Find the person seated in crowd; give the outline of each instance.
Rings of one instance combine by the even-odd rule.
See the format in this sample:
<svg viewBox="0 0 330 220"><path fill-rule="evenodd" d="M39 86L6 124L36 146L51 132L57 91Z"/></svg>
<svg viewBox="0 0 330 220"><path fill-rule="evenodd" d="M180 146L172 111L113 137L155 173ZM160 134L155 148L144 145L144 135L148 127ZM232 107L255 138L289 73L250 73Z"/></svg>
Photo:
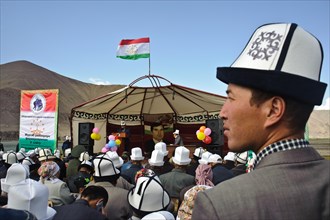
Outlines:
<svg viewBox="0 0 330 220"><path fill-rule="evenodd" d="M230 170L235 167L236 167L235 154L234 152L228 152L224 158L223 162L223 166Z"/></svg>
<svg viewBox="0 0 330 220"><path fill-rule="evenodd" d="M198 160L200 160L202 156L202 154L207 150L203 149L205 148L199 147L194 150L193 157L191 162L187 168L187 174L192 175L194 178L196 174L195 171L197 168L199 164Z"/></svg>
<svg viewBox="0 0 330 220"><path fill-rule="evenodd" d="M246 172L248 159L248 151L244 151L246 152L239 153L235 153L235 167L231 169L231 170L235 177L236 176L247 173Z"/></svg>
<svg viewBox="0 0 330 220"><path fill-rule="evenodd" d="M122 158L120 157L116 151L110 151L106 152L107 155L112 162L116 169L121 170L122 165L123 167L123 162L124 162ZM117 181L116 187L119 187L128 190L135 186L134 185L134 184L129 183L127 180L120 175Z"/></svg>
<svg viewBox="0 0 330 220"><path fill-rule="evenodd" d="M146 142L144 146L145 148L145 152L151 154L154 149L155 144L159 142L165 142L163 143L168 144L170 143L166 140L162 140L164 139L164 126L160 123L153 123L151 126L152 138Z"/></svg>
<svg viewBox="0 0 330 220"><path fill-rule="evenodd" d="M159 176L160 179L164 187L169 193L173 203L174 207L174 212L176 212L179 204L179 200L180 192L183 188L195 184L195 178L192 176L186 173L186 168L192 160L189 157L190 151L186 147L180 146L175 149L175 156L173 157L173 161L175 168L170 172Z"/></svg>
<svg viewBox="0 0 330 220"><path fill-rule="evenodd" d="M182 201L181 203L178 211L177 220L190 220L191 218L194 206L194 202L197 196L197 193L211 188L214 186L213 181L213 174L211 166L206 163L200 163L196 170L196 178L195 176L196 185L192 186L186 187L180 192L180 197L184 197L179 199Z"/></svg>
<svg viewBox="0 0 330 220"><path fill-rule="evenodd" d="M40 175L40 179L39 182L40 182L48 188L49 192L49 199L52 203L53 206L59 206L67 204L71 204L75 199L73 195L71 193L66 183L59 179L60 173L60 169L56 162L52 161L45 161L47 162L43 162L38 170L38 174Z"/></svg>
<svg viewBox="0 0 330 220"><path fill-rule="evenodd" d="M127 169L123 171L122 170L121 176L127 180L130 183L135 185L135 178L136 172L143 168L142 163L143 158L144 160L144 156L142 156L142 152L141 148L137 147L131 149L131 157L130 155L132 165Z"/></svg>
<svg viewBox="0 0 330 220"><path fill-rule="evenodd" d="M102 214L103 209L108 201L108 193L103 187L99 186L89 186L83 190L81 194L81 197L71 204L55 207L56 213L53 220L82 220L80 219L89 220L105 220L109 218Z"/></svg>
<svg viewBox="0 0 330 220"><path fill-rule="evenodd" d="M72 159L69 160L67 167L66 173L66 177L69 178L71 176L75 175L78 171L77 169L81 162L79 159L81 153L86 152L86 150L85 146L81 145L78 145L74 147L73 148L71 151L71 155Z"/></svg>
<svg viewBox="0 0 330 220"><path fill-rule="evenodd" d="M213 174L213 178L212 181L214 185L216 185L224 181L234 177L234 176L231 170L229 170L223 166L222 165L222 160L221 156L217 154L214 154L210 156L208 160L208 164L211 166Z"/></svg>
<svg viewBox="0 0 330 220"><path fill-rule="evenodd" d="M159 176L164 173L163 172L162 170L164 163L164 155L161 151L157 150L153 150L155 151L152 151L152 154L150 159L148 159L148 164L145 168L153 170L157 176Z"/></svg>
<svg viewBox="0 0 330 220"><path fill-rule="evenodd" d="M170 172L174 167L174 166L171 162L170 164L170 159L168 153L170 152L167 150L167 146L164 142L160 142L155 145L155 150L159 150L160 151L164 154L164 159L163 157L164 163L164 165L162 167L162 174L164 174Z"/></svg>
<svg viewBox="0 0 330 220"><path fill-rule="evenodd" d="M71 193L79 193L79 189L76 184L77 179L81 179L82 178L86 179L87 182L88 180L87 184L94 179L91 177L93 177L94 169L91 161L85 160L78 166L78 172L74 175L66 179L68 180L66 181Z"/></svg>
<svg viewBox="0 0 330 220"><path fill-rule="evenodd" d="M171 200L168 192L164 188L162 184L157 175L151 170L147 169L143 169L143 171L138 174L136 178L136 186L129 191L127 198L129 204L133 211L133 215L131 220L138 220L151 213L159 211L165 211L170 204Z"/></svg>
<svg viewBox="0 0 330 220"><path fill-rule="evenodd" d="M110 158L107 154L100 154L93 160L94 170L95 168L94 177L94 183L91 185L101 186L105 188L108 193L109 197L108 201L104 209L106 216L110 219L114 219L125 220L129 219L132 215L132 210L131 210L127 200L128 190L115 186L117 185L117 181L120 176L120 171L115 166Z"/></svg>

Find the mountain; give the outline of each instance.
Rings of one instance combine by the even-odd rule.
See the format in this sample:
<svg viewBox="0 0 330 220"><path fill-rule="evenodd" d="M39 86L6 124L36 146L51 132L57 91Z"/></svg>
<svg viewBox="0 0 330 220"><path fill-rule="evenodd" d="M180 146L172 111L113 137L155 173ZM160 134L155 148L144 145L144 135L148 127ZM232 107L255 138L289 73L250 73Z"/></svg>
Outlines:
<svg viewBox="0 0 330 220"><path fill-rule="evenodd" d="M70 133L70 126L69 117L72 108L87 101L124 87L126 85L96 85L75 80L64 76L42 67L27 61L17 61L0 65L0 136L5 140L17 140L18 136L20 112L20 94L21 90L59 89L59 113L58 117L59 123L58 137L62 138ZM313 112L308 122L309 132L310 138L319 139L330 139L330 133L329 110L318 110Z"/></svg>
<svg viewBox="0 0 330 220"><path fill-rule="evenodd" d="M124 87L126 85L96 85L75 80L64 76L42 67L27 61L17 61L0 65L0 135L4 140L7 139L17 140L18 136L20 112L20 100L21 90L32 90L55 89L59 89L59 93L58 136L61 137L70 134L70 129L69 116L73 107L97 97Z"/></svg>

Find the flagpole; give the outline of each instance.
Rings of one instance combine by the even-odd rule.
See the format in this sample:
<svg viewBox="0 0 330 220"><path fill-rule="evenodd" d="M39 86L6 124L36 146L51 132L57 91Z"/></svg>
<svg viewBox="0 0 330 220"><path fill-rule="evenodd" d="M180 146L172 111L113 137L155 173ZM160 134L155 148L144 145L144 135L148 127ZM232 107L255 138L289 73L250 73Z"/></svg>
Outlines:
<svg viewBox="0 0 330 220"><path fill-rule="evenodd" d="M149 77L151 75L150 64L150 54L149 57Z"/></svg>

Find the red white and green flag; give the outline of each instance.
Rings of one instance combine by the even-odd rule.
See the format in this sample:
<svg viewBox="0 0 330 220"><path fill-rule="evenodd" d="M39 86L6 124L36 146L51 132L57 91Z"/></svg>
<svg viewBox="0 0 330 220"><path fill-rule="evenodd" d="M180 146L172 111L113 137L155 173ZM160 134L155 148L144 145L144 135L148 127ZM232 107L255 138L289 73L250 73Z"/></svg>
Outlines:
<svg viewBox="0 0 330 220"><path fill-rule="evenodd" d="M149 46L150 44L150 40L148 36L147 38L131 39L127 39L121 40L117 49L116 57L120 58L125 59L135 60L141 58L150 58L150 50Z"/></svg>

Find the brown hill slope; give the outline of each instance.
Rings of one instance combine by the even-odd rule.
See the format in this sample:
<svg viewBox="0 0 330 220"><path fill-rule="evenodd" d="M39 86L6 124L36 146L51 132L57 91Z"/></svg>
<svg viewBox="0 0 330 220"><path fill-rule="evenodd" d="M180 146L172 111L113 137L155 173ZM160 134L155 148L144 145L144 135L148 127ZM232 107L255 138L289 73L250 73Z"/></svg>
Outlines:
<svg viewBox="0 0 330 220"><path fill-rule="evenodd" d="M97 85L86 83L66 77L32 63L25 61L18 61L0 65L0 135L5 139L17 139L18 137L20 105L20 94L21 90L57 89L59 89L59 137L69 134L69 117L72 107L99 96L123 87L125 85Z"/></svg>

